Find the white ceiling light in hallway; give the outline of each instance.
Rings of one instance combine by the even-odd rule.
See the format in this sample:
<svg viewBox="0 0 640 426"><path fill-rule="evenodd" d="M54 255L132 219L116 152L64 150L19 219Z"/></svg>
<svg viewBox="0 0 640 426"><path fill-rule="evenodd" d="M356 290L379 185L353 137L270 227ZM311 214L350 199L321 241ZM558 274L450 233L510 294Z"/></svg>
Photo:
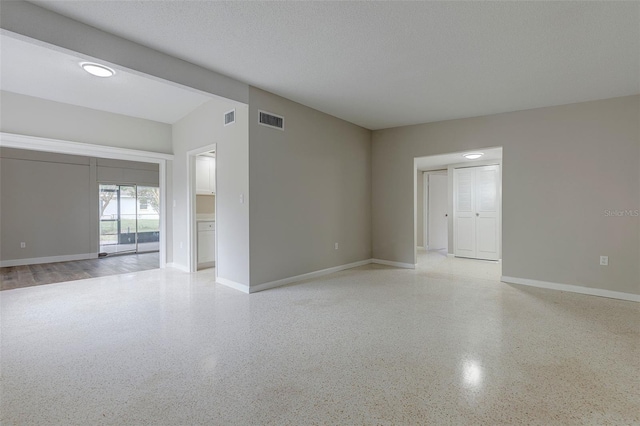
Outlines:
<svg viewBox="0 0 640 426"><path fill-rule="evenodd" d="M94 63L88 62L83 62L79 64L85 71L94 76L104 78L111 77L116 74L114 70L106 66Z"/></svg>
<svg viewBox="0 0 640 426"><path fill-rule="evenodd" d="M485 154L481 152L469 152L471 153L467 153L463 154L463 157L469 160L475 160L480 158Z"/></svg>

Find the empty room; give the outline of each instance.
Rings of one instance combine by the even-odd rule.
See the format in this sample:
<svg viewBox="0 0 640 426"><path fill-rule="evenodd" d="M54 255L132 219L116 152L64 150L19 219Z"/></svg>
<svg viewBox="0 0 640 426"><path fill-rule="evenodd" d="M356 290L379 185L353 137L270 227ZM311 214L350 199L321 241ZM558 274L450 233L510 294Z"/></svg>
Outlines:
<svg viewBox="0 0 640 426"><path fill-rule="evenodd" d="M36 425L533 424L640 424L640 6L638 2L389 2L45 1L1 0L0 19L0 424Z"/></svg>

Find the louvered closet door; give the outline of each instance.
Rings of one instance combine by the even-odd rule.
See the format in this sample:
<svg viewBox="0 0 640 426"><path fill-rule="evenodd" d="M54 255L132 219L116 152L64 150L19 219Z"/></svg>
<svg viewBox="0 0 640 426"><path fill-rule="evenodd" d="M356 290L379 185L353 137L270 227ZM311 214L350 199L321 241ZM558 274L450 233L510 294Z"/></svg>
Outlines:
<svg viewBox="0 0 640 426"><path fill-rule="evenodd" d="M499 236L499 197L498 189L500 166L476 167L476 257L479 259L498 260L499 252L498 247L500 243Z"/></svg>
<svg viewBox="0 0 640 426"><path fill-rule="evenodd" d="M499 166L495 165L476 168L476 248L476 258L490 260L499 260Z"/></svg>
<svg viewBox="0 0 640 426"><path fill-rule="evenodd" d="M500 228L499 230L500 198L499 188L500 182L500 165L488 166L454 169L454 204L454 252L455 256L492 260L499 260Z"/></svg>

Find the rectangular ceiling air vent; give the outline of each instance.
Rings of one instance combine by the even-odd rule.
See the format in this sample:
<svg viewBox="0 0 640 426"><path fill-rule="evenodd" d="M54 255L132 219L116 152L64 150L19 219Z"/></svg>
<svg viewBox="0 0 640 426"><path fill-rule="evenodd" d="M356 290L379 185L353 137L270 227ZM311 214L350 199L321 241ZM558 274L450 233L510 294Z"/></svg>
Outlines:
<svg viewBox="0 0 640 426"><path fill-rule="evenodd" d="M280 130L284 130L284 117L263 111L259 111L259 124L269 127L275 128Z"/></svg>
<svg viewBox="0 0 640 426"><path fill-rule="evenodd" d="M224 116L224 126L226 126L235 123L235 109L225 113Z"/></svg>

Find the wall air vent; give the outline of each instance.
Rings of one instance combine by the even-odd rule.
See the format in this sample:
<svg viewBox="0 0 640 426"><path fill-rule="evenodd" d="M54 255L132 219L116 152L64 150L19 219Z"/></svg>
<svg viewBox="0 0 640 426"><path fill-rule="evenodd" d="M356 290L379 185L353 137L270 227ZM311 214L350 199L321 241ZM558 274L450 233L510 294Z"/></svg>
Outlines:
<svg viewBox="0 0 640 426"><path fill-rule="evenodd" d="M224 116L224 126L226 126L235 123L235 109L225 113Z"/></svg>
<svg viewBox="0 0 640 426"><path fill-rule="evenodd" d="M280 130L284 130L284 117L263 111L259 111L259 124L269 127L275 128Z"/></svg>

